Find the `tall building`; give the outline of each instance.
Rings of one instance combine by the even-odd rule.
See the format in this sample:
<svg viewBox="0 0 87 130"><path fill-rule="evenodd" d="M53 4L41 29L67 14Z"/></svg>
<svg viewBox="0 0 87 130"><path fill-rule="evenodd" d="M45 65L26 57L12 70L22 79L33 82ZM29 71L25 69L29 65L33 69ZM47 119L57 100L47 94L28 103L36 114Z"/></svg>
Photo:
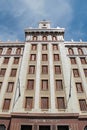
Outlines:
<svg viewBox="0 0 87 130"><path fill-rule="evenodd" d="M87 130L87 42L64 41L64 35L65 29L57 27L58 28L50 28L50 21L41 21L38 28L29 28L25 29L25 42L9 42L11 41L5 42L0 42L0 130Z"/></svg>

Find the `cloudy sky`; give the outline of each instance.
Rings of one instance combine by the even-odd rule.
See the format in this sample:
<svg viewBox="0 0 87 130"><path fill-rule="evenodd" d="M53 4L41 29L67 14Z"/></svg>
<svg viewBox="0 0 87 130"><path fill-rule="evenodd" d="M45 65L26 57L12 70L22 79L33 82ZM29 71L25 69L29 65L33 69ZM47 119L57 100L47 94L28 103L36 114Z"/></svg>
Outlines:
<svg viewBox="0 0 87 130"><path fill-rule="evenodd" d="M51 22L51 27L57 27L57 26L66 28L65 29L65 40L67 40L67 41L72 39L75 41L79 41L81 38L83 41L87 41L87 0L0 0L0 40L5 41L7 41L9 38L11 41L15 41L17 39L21 40L19 41L24 41L24 28L31 27L38 27L38 22L41 20L50 20Z"/></svg>

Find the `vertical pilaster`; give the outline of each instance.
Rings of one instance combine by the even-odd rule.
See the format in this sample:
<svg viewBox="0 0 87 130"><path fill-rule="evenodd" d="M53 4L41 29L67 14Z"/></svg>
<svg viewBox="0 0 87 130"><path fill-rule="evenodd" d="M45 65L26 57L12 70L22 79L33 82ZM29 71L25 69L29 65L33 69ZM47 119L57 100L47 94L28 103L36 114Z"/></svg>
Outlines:
<svg viewBox="0 0 87 130"><path fill-rule="evenodd" d="M40 68L41 60L41 44L38 44L37 56L37 60L36 71L36 82L35 95L35 108L37 112L39 109L39 103L40 89L40 70L41 66Z"/></svg>
<svg viewBox="0 0 87 130"><path fill-rule="evenodd" d="M52 44L50 42L49 47L49 63L50 77L50 93L51 107L51 112L55 112L55 92L54 79L54 74L53 67L54 69L53 63L53 59L52 48Z"/></svg>

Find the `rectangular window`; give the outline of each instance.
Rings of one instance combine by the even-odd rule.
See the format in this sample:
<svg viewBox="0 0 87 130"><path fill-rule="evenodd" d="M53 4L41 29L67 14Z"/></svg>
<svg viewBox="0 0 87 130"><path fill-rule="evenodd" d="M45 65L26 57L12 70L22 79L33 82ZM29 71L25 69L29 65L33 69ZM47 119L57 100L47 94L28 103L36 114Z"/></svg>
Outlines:
<svg viewBox="0 0 87 130"><path fill-rule="evenodd" d="M47 61L48 59L48 55L46 54L42 54L42 61Z"/></svg>
<svg viewBox="0 0 87 130"><path fill-rule="evenodd" d="M62 91L63 89L62 80L56 80L56 90L58 91Z"/></svg>
<svg viewBox="0 0 87 130"><path fill-rule="evenodd" d="M42 74L48 74L48 66L44 65L46 66L42 66Z"/></svg>
<svg viewBox="0 0 87 130"><path fill-rule="evenodd" d="M33 79L29 79L28 81L27 79L27 89L29 90L33 90L34 88L34 80Z"/></svg>
<svg viewBox="0 0 87 130"><path fill-rule="evenodd" d="M87 69L84 69L84 72L86 78L87 76Z"/></svg>
<svg viewBox="0 0 87 130"><path fill-rule="evenodd" d="M59 54L54 54L54 61L59 61Z"/></svg>
<svg viewBox="0 0 87 130"><path fill-rule="evenodd" d="M3 106L3 110L9 110L10 106L11 99L5 99L4 102Z"/></svg>
<svg viewBox="0 0 87 130"><path fill-rule="evenodd" d="M10 76L13 77L15 77L17 72L17 69L12 69L11 72Z"/></svg>
<svg viewBox="0 0 87 130"><path fill-rule="evenodd" d="M33 107L33 97L26 97L25 106L26 109L32 109Z"/></svg>
<svg viewBox="0 0 87 130"><path fill-rule="evenodd" d="M84 58L80 58L82 64L86 64L86 59Z"/></svg>
<svg viewBox="0 0 87 130"><path fill-rule="evenodd" d="M65 106L64 97L57 97L57 108L60 109L65 109Z"/></svg>
<svg viewBox="0 0 87 130"><path fill-rule="evenodd" d="M3 63L4 64L8 64L9 60L9 57L5 57Z"/></svg>
<svg viewBox="0 0 87 130"><path fill-rule="evenodd" d="M86 100L84 99L80 99L79 102L80 106L80 110L83 111L87 111L87 107Z"/></svg>
<svg viewBox="0 0 87 130"><path fill-rule="evenodd" d="M31 54L30 57L30 61L36 61L36 54Z"/></svg>
<svg viewBox="0 0 87 130"><path fill-rule="evenodd" d="M76 59L74 58L70 58L71 64L76 64Z"/></svg>
<svg viewBox="0 0 87 130"><path fill-rule="evenodd" d="M43 44L42 46L42 50L47 50L47 44Z"/></svg>
<svg viewBox="0 0 87 130"><path fill-rule="evenodd" d="M36 44L32 44L32 48L30 49L35 50L37 49L37 45Z"/></svg>
<svg viewBox="0 0 87 130"><path fill-rule="evenodd" d="M58 45L57 44L53 44L53 50L58 50Z"/></svg>
<svg viewBox="0 0 87 130"><path fill-rule="evenodd" d="M32 130L32 125L21 125L21 129L19 130Z"/></svg>
<svg viewBox="0 0 87 130"><path fill-rule="evenodd" d="M78 93L83 92L83 90L82 83L76 83L76 88Z"/></svg>
<svg viewBox="0 0 87 130"><path fill-rule="evenodd" d="M14 61L13 64L18 64L19 62L19 57L14 57Z"/></svg>
<svg viewBox="0 0 87 130"><path fill-rule="evenodd" d="M2 83L2 82L0 82L0 89L1 91Z"/></svg>
<svg viewBox="0 0 87 130"><path fill-rule="evenodd" d="M78 69L73 69L74 78L75 77L79 77L79 73Z"/></svg>
<svg viewBox="0 0 87 130"><path fill-rule="evenodd" d="M6 69L1 69L0 72L0 76L5 76Z"/></svg>
<svg viewBox="0 0 87 130"><path fill-rule="evenodd" d="M14 82L10 82L8 83L7 92L11 93L9 92L13 92Z"/></svg>
<svg viewBox="0 0 87 130"><path fill-rule="evenodd" d="M59 125L57 128L57 130L70 130L69 127L70 126L64 125Z"/></svg>
<svg viewBox="0 0 87 130"><path fill-rule="evenodd" d="M35 74L35 66L31 65L33 66L29 66L29 74Z"/></svg>
<svg viewBox="0 0 87 130"><path fill-rule="evenodd" d="M41 97L41 109L49 109L49 98L47 97Z"/></svg>
<svg viewBox="0 0 87 130"><path fill-rule="evenodd" d="M55 74L61 74L61 70L60 66L55 66Z"/></svg>
<svg viewBox="0 0 87 130"><path fill-rule="evenodd" d="M41 87L42 85L41 90L48 90L48 80L42 80L42 84Z"/></svg>

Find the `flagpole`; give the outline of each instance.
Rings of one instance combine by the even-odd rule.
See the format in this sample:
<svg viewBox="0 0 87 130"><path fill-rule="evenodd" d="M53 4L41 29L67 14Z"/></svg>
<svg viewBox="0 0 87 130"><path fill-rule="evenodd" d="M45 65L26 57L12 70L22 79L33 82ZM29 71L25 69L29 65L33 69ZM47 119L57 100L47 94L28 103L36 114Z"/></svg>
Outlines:
<svg viewBox="0 0 87 130"><path fill-rule="evenodd" d="M22 61L22 57L20 57L21 59L19 67L18 77L17 80L15 93L13 102L12 111L13 112L14 107L18 99L21 95L20 89L20 77L19 79L21 67ZM15 100L17 92L18 87L19 87L19 95L17 99ZM18 85L19 85L19 86L18 86Z"/></svg>
<svg viewBox="0 0 87 130"><path fill-rule="evenodd" d="M72 68L70 68L70 81L69 88L69 92L68 99L66 105L66 109L67 109L69 101L71 97L71 92L72 84L71 86L72 76Z"/></svg>

